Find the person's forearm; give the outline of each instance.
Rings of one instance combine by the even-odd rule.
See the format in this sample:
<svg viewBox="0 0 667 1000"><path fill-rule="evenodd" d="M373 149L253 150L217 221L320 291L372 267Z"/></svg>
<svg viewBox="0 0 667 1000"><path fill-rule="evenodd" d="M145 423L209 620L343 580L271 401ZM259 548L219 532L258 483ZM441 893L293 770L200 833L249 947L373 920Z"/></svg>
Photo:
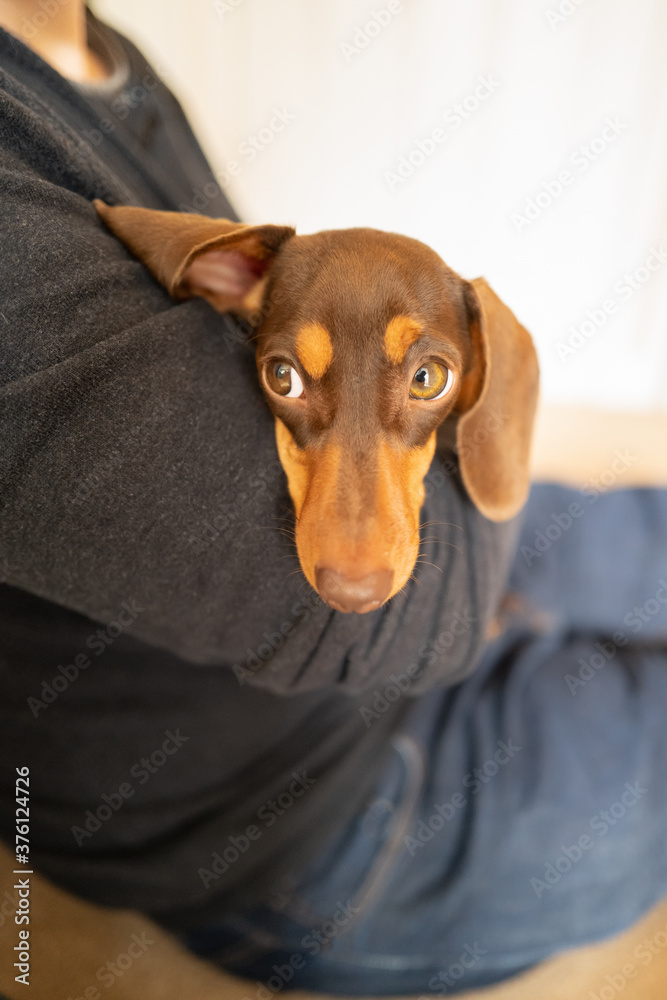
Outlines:
<svg viewBox="0 0 667 1000"><path fill-rule="evenodd" d="M598 479L602 487L617 488L667 486L667 412L640 413L636 412L611 412L574 407L545 407L538 409L532 455L532 474L535 481L552 481L580 487Z"/></svg>

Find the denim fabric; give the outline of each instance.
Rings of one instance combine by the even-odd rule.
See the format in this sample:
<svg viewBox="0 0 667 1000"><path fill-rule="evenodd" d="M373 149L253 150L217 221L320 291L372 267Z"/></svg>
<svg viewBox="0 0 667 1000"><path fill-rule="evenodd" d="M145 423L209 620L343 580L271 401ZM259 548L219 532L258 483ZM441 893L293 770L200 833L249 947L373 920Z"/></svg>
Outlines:
<svg viewBox="0 0 667 1000"><path fill-rule="evenodd" d="M500 981L563 949L605 937L628 926L667 892L667 491L636 490L596 497L594 505L574 490L545 486L533 490L510 583L524 605L470 678L455 687L433 690L416 698L392 740L393 758L363 813L316 861L285 884L285 891L255 910L230 917L224 926L200 929L188 938L189 947L255 982L249 996L262 1000L283 989L302 988L345 994L450 994Z"/></svg>

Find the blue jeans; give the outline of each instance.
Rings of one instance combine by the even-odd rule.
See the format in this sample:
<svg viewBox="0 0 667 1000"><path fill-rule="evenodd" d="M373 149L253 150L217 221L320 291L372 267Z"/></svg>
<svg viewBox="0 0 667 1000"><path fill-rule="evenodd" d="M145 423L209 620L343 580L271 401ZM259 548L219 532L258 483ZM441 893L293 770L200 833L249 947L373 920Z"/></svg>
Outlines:
<svg viewBox="0 0 667 1000"><path fill-rule="evenodd" d="M436 689L416 699L392 742L394 756L364 811L308 868L294 872L284 899L230 917L224 924L190 935L191 949L254 981L249 997L265 1000L282 989L309 989L342 994L449 994L494 983L534 965L556 951L606 937L628 926L667 893L667 491L633 490L591 499L561 487L541 486L532 491L509 588L523 597L507 630L490 645L474 675L454 688Z"/></svg>

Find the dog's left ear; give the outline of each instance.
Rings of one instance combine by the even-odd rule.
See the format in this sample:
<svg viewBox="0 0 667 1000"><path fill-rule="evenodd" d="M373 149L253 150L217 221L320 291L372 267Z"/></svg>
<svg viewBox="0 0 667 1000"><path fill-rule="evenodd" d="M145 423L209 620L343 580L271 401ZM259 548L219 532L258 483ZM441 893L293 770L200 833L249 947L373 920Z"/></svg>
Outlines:
<svg viewBox="0 0 667 1000"><path fill-rule="evenodd" d="M494 521L508 520L518 512L527 498L530 474L529 461L533 424L538 394L539 369L535 349L529 333L483 279L465 283L464 295L474 353L473 369L464 379L457 407L462 412L457 425L457 446L462 477L470 498L486 517Z"/></svg>
<svg viewBox="0 0 667 1000"><path fill-rule="evenodd" d="M142 262L176 299L202 296L219 312L231 311L247 317L259 309L270 265L283 244L295 234L295 229L286 226L268 225L250 226L224 219L214 219L194 214L151 210L125 206L112 207L96 199L94 205L105 224Z"/></svg>

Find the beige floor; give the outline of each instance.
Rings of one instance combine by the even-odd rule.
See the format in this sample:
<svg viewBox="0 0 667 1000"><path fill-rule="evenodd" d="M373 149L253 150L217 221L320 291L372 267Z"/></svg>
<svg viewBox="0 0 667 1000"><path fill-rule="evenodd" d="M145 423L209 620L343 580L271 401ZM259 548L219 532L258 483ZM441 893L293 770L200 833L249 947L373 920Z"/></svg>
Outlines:
<svg viewBox="0 0 667 1000"><path fill-rule="evenodd" d="M579 488L589 483L601 491L636 486L667 485L667 412L655 413L606 412L573 408L544 407L538 410L532 452L532 472L535 479L563 482Z"/></svg>
<svg viewBox="0 0 667 1000"><path fill-rule="evenodd" d="M462 1000L568 1000L614 1000L618 995L624 1000L665 1000L667 996L667 900L629 931L620 936L598 945L562 955L522 976L490 989L460 994Z"/></svg>

